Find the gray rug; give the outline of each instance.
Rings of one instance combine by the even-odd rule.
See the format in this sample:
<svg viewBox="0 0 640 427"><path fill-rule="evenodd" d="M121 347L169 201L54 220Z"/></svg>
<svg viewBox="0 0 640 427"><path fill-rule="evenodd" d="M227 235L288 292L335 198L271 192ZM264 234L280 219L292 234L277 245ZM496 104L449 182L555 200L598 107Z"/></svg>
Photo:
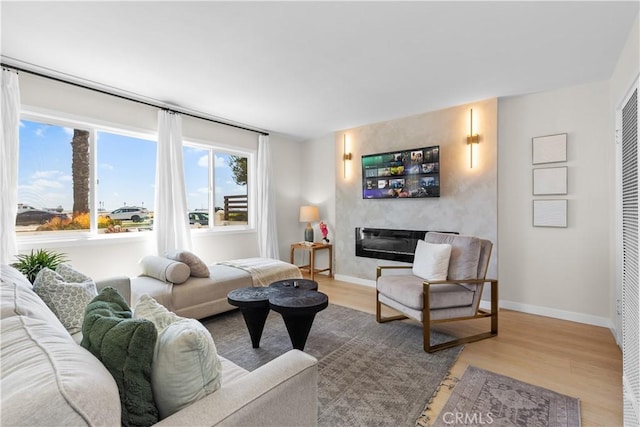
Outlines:
<svg viewBox="0 0 640 427"><path fill-rule="evenodd" d="M473 426L490 425L500 426L553 427L577 427L581 425L579 400L553 391L468 365L462 377L456 385L440 413L434 421L433 427L457 425Z"/></svg>
<svg viewBox="0 0 640 427"><path fill-rule="evenodd" d="M422 330L420 325L403 322L376 323L374 315L330 304L328 308L317 314L304 350L319 360L319 426L413 426L417 418L453 365L462 347L452 348L432 354L425 353L422 348ZM291 344L281 316L274 312L270 312L258 350L252 348L249 335L240 311L234 311L202 320L215 340L219 354L248 370L253 370L291 349ZM434 342L443 340L444 336L435 334L432 338Z"/></svg>

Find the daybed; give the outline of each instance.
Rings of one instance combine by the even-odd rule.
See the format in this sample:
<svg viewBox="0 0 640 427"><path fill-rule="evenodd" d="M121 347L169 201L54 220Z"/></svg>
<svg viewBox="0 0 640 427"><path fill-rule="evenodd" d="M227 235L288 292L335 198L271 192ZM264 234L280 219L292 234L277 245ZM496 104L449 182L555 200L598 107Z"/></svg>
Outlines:
<svg viewBox="0 0 640 427"><path fill-rule="evenodd" d="M31 283L14 268L2 265L0 269L1 299L1 368L0 373L1 395L0 426L71 426L84 425L117 426L121 424L121 403L116 382L104 365L86 349L77 344L63 325L32 288ZM219 389L161 421L157 425L169 426L260 425L317 425L317 360L302 352L293 350L249 373L221 356L222 382ZM99 289L105 285L115 287L125 299L129 294L129 279L125 277L97 284Z"/></svg>
<svg viewBox="0 0 640 427"><path fill-rule="evenodd" d="M293 278L303 278L297 266L278 260L266 258L251 258L221 262L208 266L192 253L185 251L173 251L165 257L155 256L146 256L141 260L142 274L131 279L132 299L134 303L142 294L148 294L179 316L200 319L234 309L227 301L227 294L234 289L253 286L266 286L277 280Z"/></svg>

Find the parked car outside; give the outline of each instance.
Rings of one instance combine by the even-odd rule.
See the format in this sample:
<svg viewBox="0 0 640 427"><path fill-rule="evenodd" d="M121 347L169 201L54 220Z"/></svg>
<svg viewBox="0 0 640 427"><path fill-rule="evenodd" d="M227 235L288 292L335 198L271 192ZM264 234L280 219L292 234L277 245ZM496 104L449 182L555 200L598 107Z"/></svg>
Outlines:
<svg viewBox="0 0 640 427"><path fill-rule="evenodd" d="M209 217L207 212L190 212L189 215L189 221L190 225L208 226L209 222Z"/></svg>
<svg viewBox="0 0 640 427"><path fill-rule="evenodd" d="M35 208L35 207L21 203L18 203L18 213L23 212L29 210L39 210Z"/></svg>
<svg viewBox="0 0 640 427"><path fill-rule="evenodd" d="M150 218L149 213L147 209L141 207L131 206L126 206L115 210L109 213L103 214L104 218L115 220L130 220L134 222L142 222Z"/></svg>
<svg viewBox="0 0 640 427"><path fill-rule="evenodd" d="M17 213L16 218L16 226L21 226L34 225L45 224L53 219L53 218L68 219L68 215L55 212L31 209Z"/></svg>

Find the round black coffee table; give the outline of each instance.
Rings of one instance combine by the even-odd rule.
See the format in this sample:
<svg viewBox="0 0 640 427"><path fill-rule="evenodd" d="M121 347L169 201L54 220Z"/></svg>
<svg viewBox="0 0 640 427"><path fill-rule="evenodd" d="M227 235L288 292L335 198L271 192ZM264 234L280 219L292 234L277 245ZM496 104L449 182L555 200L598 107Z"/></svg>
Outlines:
<svg viewBox="0 0 640 427"><path fill-rule="evenodd" d="M291 289L308 290L317 291L318 287L318 283L316 281L305 279L288 279L274 282L269 285L270 288L274 288L280 290L293 290Z"/></svg>
<svg viewBox="0 0 640 427"><path fill-rule="evenodd" d="M259 348L259 344L266 320L270 309L269 304L269 296L275 289L260 287L247 287L234 290L228 293L227 297L228 303L240 309L248 329L250 335L253 348Z"/></svg>
<svg viewBox="0 0 640 427"><path fill-rule="evenodd" d="M287 290L283 292L274 292L269 295L269 305L271 309L281 314L282 316L294 349L303 350L316 313L324 309L328 306L328 298L326 294L310 290L306 290L298 288L291 290Z"/></svg>
<svg viewBox="0 0 640 427"><path fill-rule="evenodd" d="M316 291L318 282L302 279L290 279L272 283L269 287L249 287L237 289L228 293L227 298L228 303L240 309L248 329L251 339L253 348L259 348L259 344L269 310L271 309L281 314L291 340L293 348L303 350L316 313L328 307L328 298L326 294Z"/></svg>

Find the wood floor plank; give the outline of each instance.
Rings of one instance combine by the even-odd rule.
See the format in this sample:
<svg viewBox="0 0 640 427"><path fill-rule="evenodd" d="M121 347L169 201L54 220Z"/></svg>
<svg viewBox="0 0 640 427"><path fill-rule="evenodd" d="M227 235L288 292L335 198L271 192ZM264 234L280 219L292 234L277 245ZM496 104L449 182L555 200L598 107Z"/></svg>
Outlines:
<svg viewBox="0 0 640 427"><path fill-rule="evenodd" d="M507 310L500 310L499 333L497 337L467 344L453 368L451 374L459 378L469 364L474 366L508 376L580 399L582 426L601 426L614 427L623 425L622 390L622 354L610 331L605 328ZM375 288L334 280L318 274L319 290L327 294L331 303L375 314ZM439 330L458 335L470 330L468 326L458 323L437 326ZM445 403L450 391L444 386L433 403L433 411L435 416ZM471 330L480 328L486 320L474 321ZM391 310L384 310L390 315L395 313Z"/></svg>

